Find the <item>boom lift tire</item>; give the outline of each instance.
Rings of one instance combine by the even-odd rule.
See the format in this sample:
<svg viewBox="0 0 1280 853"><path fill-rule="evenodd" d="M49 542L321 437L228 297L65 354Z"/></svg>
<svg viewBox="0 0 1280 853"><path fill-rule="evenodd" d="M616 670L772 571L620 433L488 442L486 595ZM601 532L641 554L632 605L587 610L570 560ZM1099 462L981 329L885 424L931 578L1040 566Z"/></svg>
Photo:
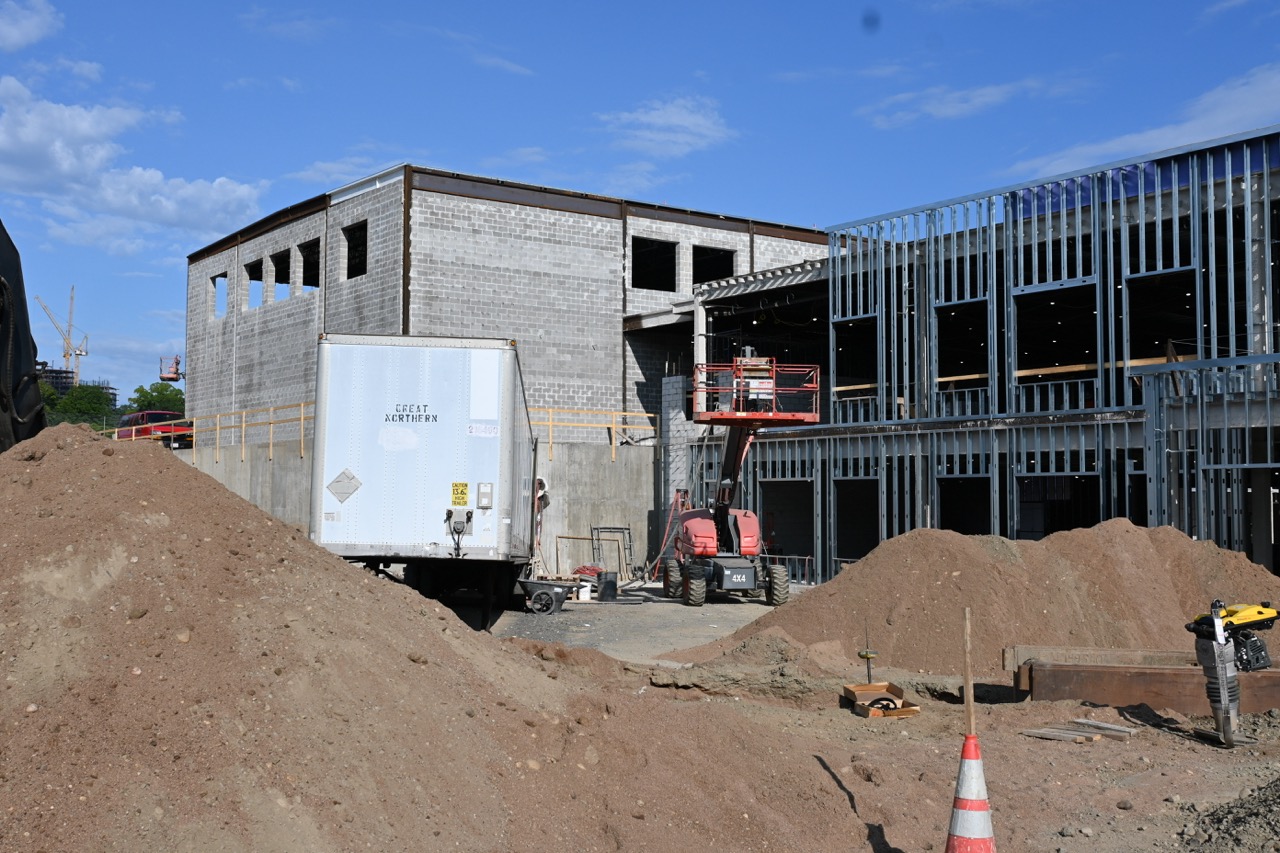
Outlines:
<svg viewBox="0 0 1280 853"><path fill-rule="evenodd" d="M673 558L665 561L664 566L664 593L667 598L677 598L681 597L683 588L680 567L678 561Z"/></svg>
<svg viewBox="0 0 1280 853"><path fill-rule="evenodd" d="M705 603L706 597L706 582L705 578L701 576L696 577L689 576L684 586L684 604L693 607L701 607Z"/></svg>
<svg viewBox="0 0 1280 853"><path fill-rule="evenodd" d="M770 606L776 607L786 603L789 599L789 574L785 565L773 564L768 567L769 575L769 586L766 592L766 603Z"/></svg>

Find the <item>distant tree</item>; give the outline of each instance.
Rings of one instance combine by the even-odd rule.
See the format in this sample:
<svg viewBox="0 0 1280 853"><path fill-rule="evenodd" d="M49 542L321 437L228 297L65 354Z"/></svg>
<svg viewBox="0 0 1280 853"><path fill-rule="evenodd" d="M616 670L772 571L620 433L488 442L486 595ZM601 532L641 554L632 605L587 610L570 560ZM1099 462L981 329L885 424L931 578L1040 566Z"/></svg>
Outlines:
<svg viewBox="0 0 1280 853"><path fill-rule="evenodd" d="M125 411L129 412L148 411L169 411L181 413L185 413L185 395L183 390L169 383L163 382L155 382L148 387L138 386L133 396L129 398Z"/></svg>
<svg viewBox="0 0 1280 853"><path fill-rule="evenodd" d="M38 384L45 410L47 415L55 410L60 398L58 391L51 384L41 379Z"/></svg>
<svg viewBox="0 0 1280 853"><path fill-rule="evenodd" d="M85 423L96 429L115 426L118 411L113 407L111 397L104 388L94 385L79 385L71 388L59 399L49 415L48 421L51 425L61 423Z"/></svg>

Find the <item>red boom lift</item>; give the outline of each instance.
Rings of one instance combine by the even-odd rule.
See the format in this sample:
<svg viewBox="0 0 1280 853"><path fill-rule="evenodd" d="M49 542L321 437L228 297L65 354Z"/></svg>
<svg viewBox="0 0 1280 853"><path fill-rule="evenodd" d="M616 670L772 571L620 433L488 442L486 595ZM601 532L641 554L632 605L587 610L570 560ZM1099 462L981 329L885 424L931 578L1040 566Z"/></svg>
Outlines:
<svg viewBox="0 0 1280 853"><path fill-rule="evenodd" d="M774 359L747 354L726 365L696 365L693 385L695 423L727 426L720 477L713 507L692 509L682 497L673 557L664 564L664 587L668 597L681 597L686 605L702 606L709 591L752 593L763 589L768 605L776 606L786 602L789 592L787 567L765 563L759 519L751 510L733 508L747 452L759 428L814 423L818 421L818 367L810 365L779 366Z"/></svg>

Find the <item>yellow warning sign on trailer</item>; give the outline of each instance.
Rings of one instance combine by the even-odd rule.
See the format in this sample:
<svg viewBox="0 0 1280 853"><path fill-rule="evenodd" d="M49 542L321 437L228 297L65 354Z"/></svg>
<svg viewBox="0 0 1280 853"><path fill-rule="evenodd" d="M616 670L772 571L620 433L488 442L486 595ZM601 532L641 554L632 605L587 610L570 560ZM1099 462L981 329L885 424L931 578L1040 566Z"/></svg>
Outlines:
<svg viewBox="0 0 1280 853"><path fill-rule="evenodd" d="M469 484L466 482L454 482L452 485L452 506L461 507L468 505L468 496Z"/></svg>

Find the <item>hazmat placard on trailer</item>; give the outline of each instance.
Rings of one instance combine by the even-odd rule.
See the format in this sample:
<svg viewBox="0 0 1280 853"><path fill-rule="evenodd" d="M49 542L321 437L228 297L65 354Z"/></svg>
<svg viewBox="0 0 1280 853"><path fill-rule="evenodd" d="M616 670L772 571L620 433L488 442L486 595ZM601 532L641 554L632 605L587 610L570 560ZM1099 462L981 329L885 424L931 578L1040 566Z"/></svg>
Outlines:
<svg viewBox="0 0 1280 853"><path fill-rule="evenodd" d="M469 484L466 482L454 482L452 485L452 506L459 507L468 506L468 498Z"/></svg>

